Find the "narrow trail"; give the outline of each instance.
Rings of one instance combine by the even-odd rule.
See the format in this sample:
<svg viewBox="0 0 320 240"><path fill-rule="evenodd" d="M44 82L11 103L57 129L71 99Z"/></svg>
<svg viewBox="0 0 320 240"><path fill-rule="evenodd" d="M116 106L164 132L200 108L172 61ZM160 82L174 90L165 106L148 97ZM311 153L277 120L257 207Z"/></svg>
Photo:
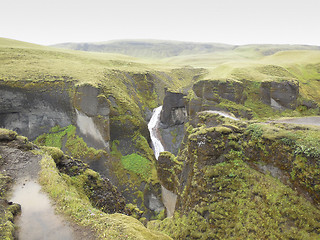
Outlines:
<svg viewBox="0 0 320 240"><path fill-rule="evenodd" d="M20 231L16 232L16 237L21 240L41 240L45 239L50 240L62 239L66 240L81 239L95 239L92 232L88 229L83 228L73 223L67 222L63 217L56 214L54 205L46 194L41 191L41 186L38 182L38 176L40 169L40 164L41 156L33 154L29 151L24 151L18 148L21 146L8 146L5 144L0 144L0 152L3 160L0 169L1 173L8 175L13 179L14 183L9 194L11 192L9 201L20 204L21 206L21 215L16 218L15 223Z"/></svg>
<svg viewBox="0 0 320 240"><path fill-rule="evenodd" d="M295 124L311 125L316 126L320 126L320 116L314 116L312 117L308 117L294 118L280 119L268 122L282 123Z"/></svg>

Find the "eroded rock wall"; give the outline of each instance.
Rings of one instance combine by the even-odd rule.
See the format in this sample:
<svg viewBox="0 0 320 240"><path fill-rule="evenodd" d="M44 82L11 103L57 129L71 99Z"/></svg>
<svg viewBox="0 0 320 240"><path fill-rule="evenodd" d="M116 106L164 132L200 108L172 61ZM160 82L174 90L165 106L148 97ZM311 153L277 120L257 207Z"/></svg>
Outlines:
<svg viewBox="0 0 320 240"><path fill-rule="evenodd" d="M50 82L32 85L26 82L20 82L14 85L10 85L3 82L0 85L0 126L17 131L18 133L26 136L33 141L38 136L49 131L53 127L57 125L64 127L72 124L74 117L74 111L70 99L68 89L70 85L66 83L61 84L56 82Z"/></svg>
<svg viewBox="0 0 320 240"><path fill-rule="evenodd" d="M285 81L278 82L272 81L266 81L261 83L260 90L261 98L263 103L270 105L274 108L280 110L287 109L285 108L294 109L297 107L297 100L299 93L299 82L297 81L291 80L287 80Z"/></svg>
<svg viewBox="0 0 320 240"><path fill-rule="evenodd" d="M75 87L72 82L55 81L41 82L26 82L20 81L16 83L0 82L0 127L7 128L26 136L31 140L33 140L40 135L49 132L51 128L56 126L65 127L72 124L77 126L79 135L83 137L89 146L97 148L102 148L109 149L110 132L109 127L109 115L110 109L108 101L103 95L101 89L88 85Z"/></svg>
<svg viewBox="0 0 320 240"><path fill-rule="evenodd" d="M162 138L162 142L165 150L170 152L176 155L181 145L181 143L185 133L184 130L184 124L188 121L188 117L187 113L186 106L185 94L181 93L173 92L167 90L163 101L163 105L162 110L160 116L160 131Z"/></svg>

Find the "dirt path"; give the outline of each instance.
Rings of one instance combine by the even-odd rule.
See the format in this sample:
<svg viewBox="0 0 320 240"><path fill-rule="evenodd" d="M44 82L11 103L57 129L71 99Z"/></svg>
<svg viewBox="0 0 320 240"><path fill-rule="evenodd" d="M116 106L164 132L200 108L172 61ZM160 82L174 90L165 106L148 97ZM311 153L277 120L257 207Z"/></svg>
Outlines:
<svg viewBox="0 0 320 240"><path fill-rule="evenodd" d="M61 216L56 215L54 205L50 200L46 194L41 191L41 187L37 180L40 169L39 163L41 159L41 155L37 155L19 148L23 147L13 141L8 143L0 143L0 152L1 156L0 167L0 172L11 177L14 182L11 191L12 192L10 200L21 205L22 211L21 215L17 218L17 224L19 227L18 237L22 240L51 239L63 239L67 240L78 239L96 239L94 233L90 229L84 228L73 223L68 222Z"/></svg>
<svg viewBox="0 0 320 240"><path fill-rule="evenodd" d="M272 122L281 123L298 124L311 125L316 126L320 126L320 116L314 116L316 117L311 117L293 118L282 119L271 121Z"/></svg>

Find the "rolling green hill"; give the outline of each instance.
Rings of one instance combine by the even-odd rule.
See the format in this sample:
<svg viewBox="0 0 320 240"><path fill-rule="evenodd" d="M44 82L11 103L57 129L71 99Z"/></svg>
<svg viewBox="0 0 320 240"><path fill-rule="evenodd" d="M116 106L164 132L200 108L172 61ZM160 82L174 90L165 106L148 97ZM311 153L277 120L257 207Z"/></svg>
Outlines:
<svg viewBox="0 0 320 240"><path fill-rule="evenodd" d="M162 58L175 57L189 55L197 55L217 53L232 51L234 50L237 53L245 51L254 51L256 54L264 56L271 55L279 51L296 50L319 50L320 46L296 45L273 45L269 44L257 45L245 45L241 46L216 43L203 43L157 40L114 40L114 41L90 43L61 43L52 46L60 48L95 52L118 53L136 57L149 58Z"/></svg>

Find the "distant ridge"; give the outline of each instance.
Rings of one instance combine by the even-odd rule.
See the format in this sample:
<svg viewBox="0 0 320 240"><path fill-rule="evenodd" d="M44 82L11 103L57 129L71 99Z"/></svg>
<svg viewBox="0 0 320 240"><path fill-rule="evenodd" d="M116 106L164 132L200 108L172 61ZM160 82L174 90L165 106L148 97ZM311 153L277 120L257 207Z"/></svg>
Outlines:
<svg viewBox="0 0 320 240"><path fill-rule="evenodd" d="M256 48L264 55L271 55L279 51L290 50L320 50L320 46L298 45L292 45L258 44L242 45L242 46L217 43L200 43L176 41L154 40L114 40L114 41L86 43L62 43L51 46L55 47L83 51L113 53L118 53L136 57L157 58L166 58L178 56L206 54L218 52L229 51L236 49L247 48Z"/></svg>

